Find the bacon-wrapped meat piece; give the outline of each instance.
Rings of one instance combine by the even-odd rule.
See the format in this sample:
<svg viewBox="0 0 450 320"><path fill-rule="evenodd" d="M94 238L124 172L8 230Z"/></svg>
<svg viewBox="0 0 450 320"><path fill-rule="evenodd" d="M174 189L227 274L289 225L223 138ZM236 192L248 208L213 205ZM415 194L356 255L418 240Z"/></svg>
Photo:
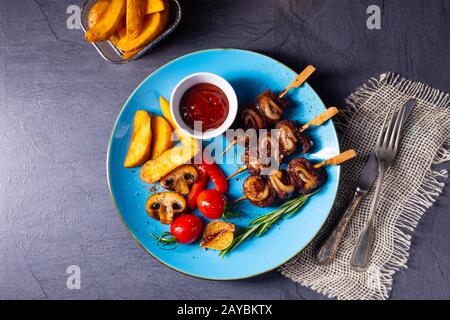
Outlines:
<svg viewBox="0 0 450 320"><path fill-rule="evenodd" d="M247 129L253 129L257 130L266 128L267 124L266 123L265 117L261 116L258 109L256 107L252 106L244 109L241 113L241 118L242 128Z"/></svg>
<svg viewBox="0 0 450 320"><path fill-rule="evenodd" d="M287 171L289 175L293 181L295 186L297 190L300 194L307 194L313 192L325 182L327 178L326 171L322 168L316 169L307 159L303 158L297 158L289 162Z"/></svg>
<svg viewBox="0 0 450 320"><path fill-rule="evenodd" d="M229 132L227 130L226 138L229 143L236 144L236 143L245 148L253 147L257 144L258 134L259 130L265 128L266 124L264 118L262 118L257 109L253 106L250 106L243 109L240 117L238 117L230 128L234 130Z"/></svg>
<svg viewBox="0 0 450 320"><path fill-rule="evenodd" d="M306 136L302 133L300 133L297 129L297 136L299 140L298 143L298 147L302 154L306 154L306 153L310 152L313 146L313 142Z"/></svg>
<svg viewBox="0 0 450 320"><path fill-rule="evenodd" d="M250 175L259 175L265 173L264 170L267 169L267 170L273 166L277 166L275 167L278 168L279 163L275 163L275 165L270 161L276 161L270 158L264 159L260 158L257 152L256 152L251 148L245 151L243 155L243 160Z"/></svg>
<svg viewBox="0 0 450 320"><path fill-rule="evenodd" d="M282 157L293 154L298 150L302 153L306 153L310 151L312 147L312 143L305 135L301 133L295 125L293 121L287 120L283 120L278 122L276 126L279 145L280 145L280 152Z"/></svg>
<svg viewBox="0 0 450 320"><path fill-rule="evenodd" d="M289 120L283 120L278 122L275 128L277 131L277 136L281 154L284 156L293 154L296 151L299 140L296 128L293 122Z"/></svg>
<svg viewBox="0 0 450 320"><path fill-rule="evenodd" d="M265 179L261 176L250 176L243 182L243 192L247 200L252 204L259 207L269 207L274 203L276 198L276 194L270 183Z"/></svg>
<svg viewBox="0 0 450 320"><path fill-rule="evenodd" d="M270 90L266 90L266 91L259 95L256 100L256 107L260 114L265 120L269 124L274 124L281 120L281 117L284 110L288 105L288 101L285 99L280 99L277 94L276 94Z"/></svg>
<svg viewBox="0 0 450 320"><path fill-rule="evenodd" d="M275 191L279 199L287 199L291 197L295 191L295 186L291 178L288 173L284 170L277 170L277 171L269 176L269 181L272 187Z"/></svg>
<svg viewBox="0 0 450 320"><path fill-rule="evenodd" d="M258 140L258 145L254 147L246 148L246 149L243 155L243 161L245 164L249 173L252 175L268 174L270 172L263 172L263 169L272 169L277 170L281 161L280 153L278 144L276 139L268 132L261 135Z"/></svg>

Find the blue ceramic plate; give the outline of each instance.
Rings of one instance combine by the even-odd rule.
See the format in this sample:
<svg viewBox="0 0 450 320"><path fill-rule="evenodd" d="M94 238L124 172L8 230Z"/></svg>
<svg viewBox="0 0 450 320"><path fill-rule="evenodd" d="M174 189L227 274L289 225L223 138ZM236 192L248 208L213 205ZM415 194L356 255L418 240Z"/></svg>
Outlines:
<svg viewBox="0 0 450 320"><path fill-rule="evenodd" d="M145 205L147 198L157 185L151 186L142 182L139 177L139 168L127 169L122 166L130 140L134 113L140 109L147 110L153 114L161 114L158 99L160 95L169 98L173 88L183 77L196 72L210 72L218 74L228 80L236 90L240 104L251 102L260 93L268 88L279 92L295 78L295 72L274 59L254 52L232 49L216 49L192 53L174 60L155 71L139 85L126 102L117 120L112 133L107 156L107 172L110 191L120 216L130 234L144 249L161 262L174 269L189 275L207 279L226 280L248 278L271 270L286 262L302 250L316 235L328 216L337 192L339 177L339 167L328 167L328 181L318 194L314 195L302 209L290 219L283 220L269 230L263 237L250 239L224 258L219 257L217 251L201 249L198 244L181 245L174 250L168 250L158 246L150 233L161 234L169 228L152 219L146 214ZM312 88L307 84L290 92L289 96L294 106L288 110L285 118L297 120L304 123L326 110L324 104ZM339 153L338 139L333 125L330 121L321 127L312 129L308 133L315 143L315 149L307 157L316 161L329 158ZM273 209L260 209L243 202L240 207L240 211L245 212L244 216L231 220L238 226L246 226L250 220ZM242 181L247 175L244 173L231 181L229 198L239 198L242 194ZM233 172L240 164L221 165L226 174Z"/></svg>

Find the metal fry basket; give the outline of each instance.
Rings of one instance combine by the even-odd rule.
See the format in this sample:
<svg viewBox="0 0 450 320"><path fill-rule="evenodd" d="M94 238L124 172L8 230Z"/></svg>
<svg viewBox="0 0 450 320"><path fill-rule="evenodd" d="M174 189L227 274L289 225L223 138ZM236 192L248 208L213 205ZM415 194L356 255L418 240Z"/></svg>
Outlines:
<svg viewBox="0 0 450 320"><path fill-rule="evenodd" d="M94 43L92 44L103 58L111 63L120 64L124 64L139 58L146 54L151 49L154 47L171 33L173 32L180 22L182 14L182 9L178 0L167 0L170 12L169 21L165 30L155 39L146 45L143 49L127 60L122 58L122 52L115 47L110 41L105 41ZM81 26L85 34L88 27L88 15L91 8L96 0L89 0L84 3L81 13Z"/></svg>

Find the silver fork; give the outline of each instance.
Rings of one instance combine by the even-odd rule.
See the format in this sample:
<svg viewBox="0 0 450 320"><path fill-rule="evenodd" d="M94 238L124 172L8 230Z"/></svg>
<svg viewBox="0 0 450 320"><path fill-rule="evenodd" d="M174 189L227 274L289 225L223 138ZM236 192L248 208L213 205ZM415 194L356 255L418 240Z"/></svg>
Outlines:
<svg viewBox="0 0 450 320"><path fill-rule="evenodd" d="M352 254L350 264L353 269L359 271L366 271L370 257L371 246L372 246L374 236L373 227L373 222L385 173L389 166L394 160L398 151L402 126L404 122L406 105L403 105L401 109L396 114L395 112L389 121L390 111L384 121L381 132L379 136L375 150L379 165L379 174L374 197L371 207L369 219L365 228L359 237L358 242Z"/></svg>

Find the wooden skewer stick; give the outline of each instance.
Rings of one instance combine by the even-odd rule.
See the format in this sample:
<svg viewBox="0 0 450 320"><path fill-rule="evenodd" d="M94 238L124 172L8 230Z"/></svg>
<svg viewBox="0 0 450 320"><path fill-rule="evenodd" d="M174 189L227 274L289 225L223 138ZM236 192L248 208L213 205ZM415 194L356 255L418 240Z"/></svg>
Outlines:
<svg viewBox="0 0 450 320"><path fill-rule="evenodd" d="M307 123L302 126L299 130L299 132L302 132L312 126L319 126L321 125L338 113L340 111L335 107L330 107L324 112Z"/></svg>
<svg viewBox="0 0 450 320"><path fill-rule="evenodd" d="M350 149L334 157L324 161L315 165L314 164L314 168L318 169L326 165L330 165L335 166L343 163L344 162L349 160L357 156L356 150ZM228 180L247 169L247 165L245 165L238 169L229 176L227 177L227 181Z"/></svg>
<svg viewBox="0 0 450 320"><path fill-rule="evenodd" d="M357 154L355 150L351 149L339 154L339 155L324 161L313 166L317 169L322 167L326 165L330 165L335 166L343 163L357 156ZM234 204L242 201L248 199L245 195L237 199L232 202Z"/></svg>
<svg viewBox="0 0 450 320"><path fill-rule="evenodd" d="M290 89L294 88L298 88L314 73L316 69L312 65L308 65L284 90L280 93L279 97L280 99L282 98L288 93Z"/></svg>
<svg viewBox="0 0 450 320"><path fill-rule="evenodd" d="M246 165L242 166L242 167L238 169L229 176L228 175L227 180L231 179L232 178L238 174L246 170L247 170L247 166Z"/></svg>
<svg viewBox="0 0 450 320"><path fill-rule="evenodd" d="M222 155L225 155L236 143L237 145L237 138L234 138L233 142L231 142L223 152Z"/></svg>
<svg viewBox="0 0 450 320"><path fill-rule="evenodd" d="M247 199L247 198L245 195L241 197L237 199L236 198L233 202L232 200L232 204L234 204L238 203Z"/></svg>
<svg viewBox="0 0 450 320"><path fill-rule="evenodd" d="M317 169L322 167L326 165L330 165L335 166L343 163L344 162L349 160L357 156L356 150L350 149L334 157L324 161L313 166Z"/></svg>
<svg viewBox="0 0 450 320"><path fill-rule="evenodd" d="M340 111L335 107L328 107L327 110L307 123L302 126L299 130L300 133L303 132L312 126L319 126L321 125L330 119ZM237 138L234 138L234 141L230 143L227 147L223 152L222 155L225 155L236 143L237 145Z"/></svg>

